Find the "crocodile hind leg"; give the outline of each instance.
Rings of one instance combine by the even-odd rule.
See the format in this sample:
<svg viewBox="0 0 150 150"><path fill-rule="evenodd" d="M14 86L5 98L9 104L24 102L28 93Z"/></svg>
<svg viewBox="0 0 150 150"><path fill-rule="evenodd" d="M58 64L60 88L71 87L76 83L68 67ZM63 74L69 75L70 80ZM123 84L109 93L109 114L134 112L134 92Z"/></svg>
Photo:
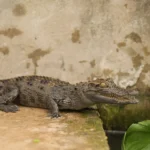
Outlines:
<svg viewBox="0 0 150 150"><path fill-rule="evenodd" d="M12 86L3 86L3 92L0 93L1 97L0 95L0 110L6 112L15 112L19 110L17 105L13 104L14 99L15 100L19 93L19 91L17 87L10 85Z"/></svg>

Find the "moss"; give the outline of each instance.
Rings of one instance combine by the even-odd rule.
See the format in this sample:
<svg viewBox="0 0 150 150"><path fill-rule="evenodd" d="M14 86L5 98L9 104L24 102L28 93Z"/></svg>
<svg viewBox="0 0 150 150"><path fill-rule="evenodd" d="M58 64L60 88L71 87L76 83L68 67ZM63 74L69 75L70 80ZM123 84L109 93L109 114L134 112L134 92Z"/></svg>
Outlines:
<svg viewBox="0 0 150 150"><path fill-rule="evenodd" d="M99 131L100 129L101 124L102 125L100 120L97 118L87 118L86 120L86 124L85 128L88 128L86 129L90 128L96 131L96 130Z"/></svg>
<svg viewBox="0 0 150 150"><path fill-rule="evenodd" d="M68 126L67 128L68 134L72 133L73 134L80 136L79 137L83 135L84 137L86 134L86 139L90 148L91 145L93 149L100 149L98 148L102 145L105 145L102 147L105 147L107 143L105 142L106 140L103 128L102 127L102 123L96 111L96 110L87 109L87 110L80 111L80 113L77 113L75 114L80 116L76 117L74 114L74 118L69 119L67 122ZM102 141L100 138L102 136L104 137ZM76 119L79 117L80 117L80 119Z"/></svg>
<svg viewBox="0 0 150 150"><path fill-rule="evenodd" d="M95 110L89 109L84 109L79 112L81 112L81 116L85 118L87 118L89 116L95 116L96 112L95 114Z"/></svg>
<svg viewBox="0 0 150 150"><path fill-rule="evenodd" d="M137 104L132 104L124 106L107 105L105 104L98 106L100 114L100 116L103 122L104 126L105 129L110 130L125 130L133 123L134 123L145 120L150 119L149 111L150 107L150 97L148 96L143 95L139 95L138 98L141 101Z"/></svg>
<svg viewBox="0 0 150 150"><path fill-rule="evenodd" d="M68 120L67 123L70 124L74 123L74 121L72 120Z"/></svg>

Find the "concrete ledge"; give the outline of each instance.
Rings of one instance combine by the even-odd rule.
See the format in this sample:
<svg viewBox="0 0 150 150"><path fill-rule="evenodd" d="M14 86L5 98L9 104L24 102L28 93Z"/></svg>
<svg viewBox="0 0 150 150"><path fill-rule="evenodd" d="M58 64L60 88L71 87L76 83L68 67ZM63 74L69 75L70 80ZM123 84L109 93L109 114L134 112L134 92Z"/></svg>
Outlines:
<svg viewBox="0 0 150 150"><path fill-rule="evenodd" d="M96 112L92 110L87 110L80 112L61 112L62 117L58 119L52 119L47 116L46 110L33 108L20 107L20 111L16 113L8 113L0 112L0 141L1 149L8 150L66 150L108 150L107 139L103 130L101 121L98 116Z"/></svg>

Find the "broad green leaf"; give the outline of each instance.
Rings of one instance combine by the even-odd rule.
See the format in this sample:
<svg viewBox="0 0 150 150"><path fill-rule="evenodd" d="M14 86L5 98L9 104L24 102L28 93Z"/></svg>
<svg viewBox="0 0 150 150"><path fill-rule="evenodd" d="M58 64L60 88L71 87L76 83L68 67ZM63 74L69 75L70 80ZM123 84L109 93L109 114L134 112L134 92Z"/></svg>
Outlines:
<svg viewBox="0 0 150 150"><path fill-rule="evenodd" d="M150 120L146 120L146 121L139 122L138 124L132 124L128 129L124 136L123 142L122 145L122 150L150 150Z"/></svg>

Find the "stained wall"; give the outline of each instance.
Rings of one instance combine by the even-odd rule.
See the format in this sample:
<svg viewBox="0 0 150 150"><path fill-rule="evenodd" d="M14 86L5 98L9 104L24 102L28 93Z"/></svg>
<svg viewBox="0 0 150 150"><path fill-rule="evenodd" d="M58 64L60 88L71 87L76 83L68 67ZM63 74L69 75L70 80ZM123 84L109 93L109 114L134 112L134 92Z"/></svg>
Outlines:
<svg viewBox="0 0 150 150"><path fill-rule="evenodd" d="M117 84L123 87L135 85L142 90L146 88L150 87L150 0L144 0L141 1L137 0L73 0L18 0L0 0L0 79L22 75L34 75L32 74L50 76L74 83L81 81L86 81L95 76L99 76L105 78L112 77Z"/></svg>

